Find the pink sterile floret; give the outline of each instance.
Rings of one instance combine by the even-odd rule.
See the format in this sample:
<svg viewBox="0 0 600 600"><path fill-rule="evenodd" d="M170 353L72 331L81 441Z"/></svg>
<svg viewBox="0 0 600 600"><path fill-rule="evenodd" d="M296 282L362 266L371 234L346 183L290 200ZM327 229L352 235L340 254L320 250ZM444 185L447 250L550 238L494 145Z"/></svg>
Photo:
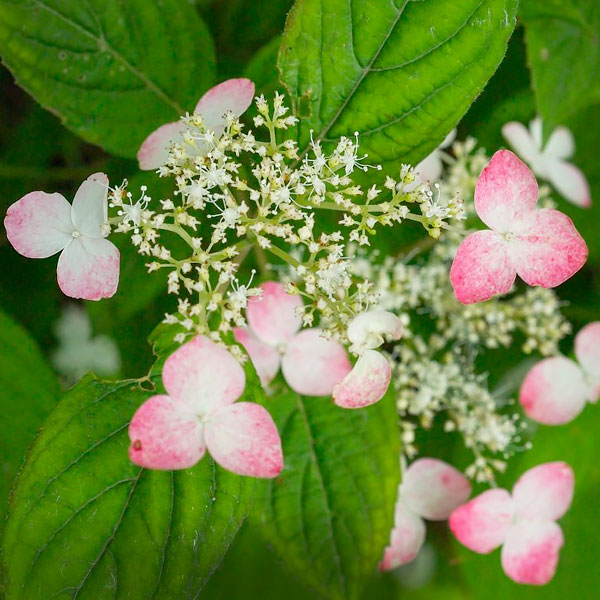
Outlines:
<svg viewBox="0 0 600 600"><path fill-rule="evenodd" d="M554 575L558 561L559 551L563 544L562 529L554 522L563 516L570 506L573 497L574 477L572 469L565 462L551 462L536 466L524 473L514 486L512 494L503 489L492 489L484 492L467 503L457 508L450 516L449 525L456 538L465 546L476 552L486 554L502 545L501 559L504 572L517 583L540 585L548 583Z"/></svg>
<svg viewBox="0 0 600 600"><path fill-rule="evenodd" d="M446 520L454 509L469 498L471 491L470 483L463 474L444 461L432 458L421 458L412 463L405 471L398 493L398 499L396 505L394 527L391 533L390 545L386 548L383 560L380 565L380 570L389 570L410 562L416 557L425 540L425 525L423 519L434 520Z"/></svg>
<svg viewBox="0 0 600 600"><path fill-rule="evenodd" d="M600 393L600 322L593 322L584 327L575 338L575 353L578 363L563 356L550 357L539 362L527 373L520 390L519 400L525 412L531 419L547 425L557 425L569 422L581 412L587 402L596 402Z"/></svg>
<svg viewBox="0 0 600 600"><path fill-rule="evenodd" d="M205 126L219 136L223 133L225 126L225 114L230 111L237 117L241 116L251 104L254 96L255 87L253 82L244 78L226 80L210 89L200 98L193 113L203 117ZM144 170L151 170L159 168L167 163L170 148L174 143L183 142L182 131L186 128L181 121L164 124L154 131L144 140L137 155L140 168Z"/></svg>
<svg viewBox="0 0 600 600"><path fill-rule="evenodd" d="M261 285L262 295L248 299L247 316L249 328L238 328L234 330L236 340L244 346L263 384L268 384L275 376L281 366L284 377L292 389L301 394L315 396L329 396L335 386L351 371L351 365L345 350L341 344L324 338L320 329L300 330L302 323L301 315L302 301L299 296L288 294L283 284L276 282L266 282Z"/></svg>
<svg viewBox="0 0 600 600"><path fill-rule="evenodd" d="M215 461L223 467L240 475L271 478L277 476L283 467L281 441L275 425L267 410L260 405L248 402L235 402L245 389L245 375L241 366L227 350L206 337L197 336L174 352L165 362L162 375L163 383L168 395L157 395L150 398L136 411L129 428L131 442L129 454L132 461L143 467L166 470L187 468L196 464L204 455L207 449Z"/></svg>
<svg viewBox="0 0 600 600"><path fill-rule="evenodd" d="M116 246L104 238L103 226L107 219L108 178L102 173L95 173L83 182L77 191L71 206L61 194L37 191L28 194L9 207L4 222L8 239L17 252L28 258L45 258L60 252L57 268L57 278L60 289L69 297L96 300L113 296L118 288L120 255Z"/></svg>
<svg viewBox="0 0 600 600"><path fill-rule="evenodd" d="M480 218L490 229L471 233L460 245L450 271L450 276L457 300L466 304L487 300L494 295L508 293L518 275L529 285L550 288L558 286L575 274L585 263L588 253L586 244L575 228L570 218L557 210L547 209L537 209L538 185L530 169L510 151L502 150L495 153L487 167L483 169L476 186L475 195L475 209Z"/></svg>

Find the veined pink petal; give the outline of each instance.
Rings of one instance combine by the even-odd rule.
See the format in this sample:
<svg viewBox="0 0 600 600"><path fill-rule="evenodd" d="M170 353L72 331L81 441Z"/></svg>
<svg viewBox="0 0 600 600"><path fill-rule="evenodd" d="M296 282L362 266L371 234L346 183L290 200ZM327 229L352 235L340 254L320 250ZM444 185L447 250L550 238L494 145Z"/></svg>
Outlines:
<svg viewBox="0 0 600 600"><path fill-rule="evenodd" d="M588 388L584 380L581 370L576 363L562 356L558 356L541 360L529 371L520 389L519 401L528 417L546 425L558 425L566 423L575 418L584 408L588 393Z"/></svg>
<svg viewBox="0 0 600 600"><path fill-rule="evenodd" d="M287 343L300 328L302 324L302 318L299 311L303 304L300 296L288 294L283 284L276 282L266 282L261 284L262 296L248 298L247 315L248 323L259 340L272 346Z"/></svg>
<svg viewBox="0 0 600 600"><path fill-rule="evenodd" d="M157 169L167 163L170 147L173 143L181 141L182 137L181 133L185 127L181 121L164 124L151 133L143 142L137 154L137 157L140 169L145 170L152 170Z"/></svg>
<svg viewBox="0 0 600 600"><path fill-rule="evenodd" d="M575 338L575 354L580 364L584 371L596 384L600 384L600 321L596 321L588 324L581 329ZM600 393L600 389L595 389L590 400L595 401ZM598 387L595 384L594 388Z"/></svg>
<svg viewBox="0 0 600 600"><path fill-rule="evenodd" d="M199 419L182 403L175 401L164 395L158 395L150 398L139 407L134 416L129 427L129 435L131 442L129 453L131 461L146 468L168 470L189 468L196 464L204 455L205 447L202 432L203 427Z"/></svg>
<svg viewBox="0 0 600 600"><path fill-rule="evenodd" d="M528 128L524 125L518 122L513 121L505 124L502 128L502 134L516 153L526 161L531 164L541 151L536 145L535 141Z"/></svg>
<svg viewBox="0 0 600 600"><path fill-rule="evenodd" d="M482 230L469 235L460 245L451 267L450 276L456 297L462 304L469 304L490 299L494 295L507 293L511 288L516 278L516 271L509 257L507 243L500 234L489 230Z"/></svg>
<svg viewBox="0 0 600 600"><path fill-rule="evenodd" d="M538 187L536 179L531 171L518 157L508 150L500 150L494 154L489 164L483 170L477 181L475 192L475 206L477 214L486 225L492 229L501 233L507 233L513 231L514 224L521 220L535 209L538 196Z"/></svg>
<svg viewBox="0 0 600 600"><path fill-rule="evenodd" d="M574 473L570 466L563 462L550 462L535 466L524 473L518 480L513 488L512 495L518 519L537 521L552 521L560 519L567 511L572 501L574 490Z"/></svg>
<svg viewBox="0 0 600 600"><path fill-rule="evenodd" d="M206 337L198 335L178 349L168 357L163 367L162 380L166 390L172 398L185 403L198 414L207 415L218 408L231 404L240 397L245 387L245 375L241 366L227 350Z"/></svg>
<svg viewBox="0 0 600 600"><path fill-rule="evenodd" d="M449 519L449 527L460 543L478 553L485 554L489 553L502 544L511 525L514 515L514 505L510 494L504 489L497 488L487 490L470 501L453 511Z"/></svg>
<svg viewBox="0 0 600 600"><path fill-rule="evenodd" d="M80 298L88 300L98 300L111 297L117 292L119 277L120 254L116 246L106 239L81 236L72 240L63 251L59 258L57 268L57 277L59 286L64 294L73 298Z"/></svg>
<svg viewBox="0 0 600 600"><path fill-rule="evenodd" d="M235 473L246 476L272 478L277 476L283 468L283 457L280 438L276 427L268 411L260 405L248 402L240 402L219 409L213 412L206 424L204 433L207 447L213 459L223 467Z"/></svg>
<svg viewBox="0 0 600 600"><path fill-rule="evenodd" d="M28 194L9 207L4 222L8 240L18 253L28 258L44 258L54 255L65 247L72 239L73 226L71 220L71 206L63 196L57 193L49 194L39 191Z"/></svg>
<svg viewBox="0 0 600 600"><path fill-rule="evenodd" d="M359 358L351 372L333 389L333 401L339 406L350 409L361 408L376 403L386 394L391 378L391 368L387 359L381 353L374 350L366 350Z"/></svg>
<svg viewBox="0 0 600 600"><path fill-rule="evenodd" d="M556 158L565 160L571 158L575 151L575 141L572 133L567 127L559 126L552 132L544 149L544 153Z"/></svg>
<svg viewBox="0 0 600 600"><path fill-rule="evenodd" d="M575 205L586 208L591 206L591 193L589 184L584 174L579 168L572 164L558 159L548 158L548 178L553 185L562 196Z"/></svg>
<svg viewBox="0 0 600 600"><path fill-rule="evenodd" d="M396 315L388 311L378 310L372 310L360 314L353 319L349 325L347 331L348 337L351 343L358 347L366 349L375 349L384 343L387 339L392 340L396 340L401 337L403 330L402 322Z"/></svg>
<svg viewBox="0 0 600 600"><path fill-rule="evenodd" d="M244 346L250 358L263 385L270 383L278 372L280 364L280 356L275 348L258 340L251 330L246 328L234 328L234 335L236 340Z"/></svg>
<svg viewBox="0 0 600 600"><path fill-rule="evenodd" d="M519 276L529 285L550 288L558 286L571 277L585 264L588 254L586 243L576 229L570 218L560 211L549 209L541 209L522 220L514 230L517 238L509 242L509 254Z"/></svg>
<svg viewBox="0 0 600 600"><path fill-rule="evenodd" d="M561 527L552 521L538 521L536 522L521 522L511 527L508 533L502 549L501 558L503 568L506 574L513 580L518 583L534 585L544 585L552 579L556 570L560 549L564 543Z"/></svg>
<svg viewBox="0 0 600 600"><path fill-rule="evenodd" d="M104 237L101 231L102 224L107 220L107 211L108 177L103 173L95 173L86 179L80 186L75 195L71 209L71 217L74 229L88 237L100 238Z"/></svg>
<svg viewBox="0 0 600 600"><path fill-rule="evenodd" d="M335 386L350 372L352 367L344 347L337 342L323 338L321 329L305 329L296 334L288 344L282 359L282 372L289 386L299 394L313 396L330 396Z"/></svg>
<svg viewBox="0 0 600 600"><path fill-rule="evenodd" d="M202 97L197 104L194 111L197 114L201 114L207 127L214 130L219 136L223 130L225 123L223 117L225 113L230 111L237 117L241 116L248 108L252 102L254 97L255 88L254 84L251 80L243 78L227 80L209 89Z"/></svg>
<svg viewBox="0 0 600 600"><path fill-rule="evenodd" d="M412 562L418 554L425 540L426 529L423 520L408 509L400 499L395 506L394 526L391 533L390 545L385 550L383 559L379 566L380 570L385 571L391 570L408 563Z"/></svg>
<svg viewBox="0 0 600 600"><path fill-rule="evenodd" d="M433 458L422 458L413 462L407 469L404 475L401 487L401 497L409 509L416 514L429 520L443 520L448 518L454 509L467 501L471 492L471 485L465 476L459 471L444 461Z"/></svg>

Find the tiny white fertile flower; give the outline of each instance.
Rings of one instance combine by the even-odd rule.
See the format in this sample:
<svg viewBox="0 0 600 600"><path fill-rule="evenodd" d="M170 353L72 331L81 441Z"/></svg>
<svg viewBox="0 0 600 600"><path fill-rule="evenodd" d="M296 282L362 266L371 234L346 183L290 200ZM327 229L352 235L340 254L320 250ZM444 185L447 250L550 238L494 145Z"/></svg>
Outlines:
<svg viewBox="0 0 600 600"><path fill-rule="evenodd" d="M502 134L518 155L526 161L536 175L551 182L560 194L573 204L583 207L589 207L591 203L589 185L582 171L567 160L572 157L575 151L575 144L573 136L570 130L563 126L557 127L550 136L545 146L543 144L543 127L541 118L537 117L530 122L529 129L519 122L509 122L502 127Z"/></svg>

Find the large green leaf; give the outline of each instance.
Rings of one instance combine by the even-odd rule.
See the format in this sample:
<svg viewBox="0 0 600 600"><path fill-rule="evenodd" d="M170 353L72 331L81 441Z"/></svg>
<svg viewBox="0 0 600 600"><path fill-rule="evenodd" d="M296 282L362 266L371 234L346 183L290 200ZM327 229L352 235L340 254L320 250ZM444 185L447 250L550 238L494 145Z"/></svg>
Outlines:
<svg viewBox="0 0 600 600"><path fill-rule="evenodd" d="M178 0L163 0L159 2L108 0L0 0L0 54L20 85L30 92L38 102L61 117L66 125L85 139L119 155L134 156L145 136L156 127L192 109L199 96L213 82L214 72L213 48L209 33L192 5Z"/></svg>
<svg viewBox="0 0 600 600"><path fill-rule="evenodd" d="M37 345L25 330L0 311L0 410L0 420L5 431L0 440L1 473L0 478L0 518L4 515L5 507L9 491L17 471L24 462L27 449L32 442L43 421L56 405L60 391L58 380L45 361Z"/></svg>
<svg viewBox="0 0 600 600"><path fill-rule="evenodd" d="M174 472L160 472L141 469L129 461L127 428L134 411L150 394L140 389L135 381L112 383L101 382L89 376L66 395L49 419L34 447L12 497L4 541L3 569L7 600L98 600L125 598L133 600L194 599L222 557L247 512L254 481L222 470L207 456L193 469Z"/></svg>
<svg viewBox="0 0 600 600"><path fill-rule="evenodd" d="M295 102L297 114L302 118L299 134L301 145L306 146L312 129L315 138L329 140L358 131L361 135L361 148L369 153L371 159L384 163L417 162L430 152L458 122L502 60L514 26L517 0L411 0L298 0L288 18L279 60L283 81Z"/></svg>
<svg viewBox="0 0 600 600"><path fill-rule="evenodd" d="M358 596L367 578L375 572L389 539L399 478L399 455L400 447L396 409L392 396L371 407L356 411L341 409L326 398L306 398L290 393L271 399L268 405L278 425L283 442L285 468L278 479L261 483L254 515L260 523L266 537L290 571L326 598L351 600Z"/></svg>
<svg viewBox="0 0 600 600"><path fill-rule="evenodd" d="M529 58L539 113L548 123L547 133L556 125L581 109L600 101L600 3L596 0L522 0L521 13L525 24Z"/></svg>

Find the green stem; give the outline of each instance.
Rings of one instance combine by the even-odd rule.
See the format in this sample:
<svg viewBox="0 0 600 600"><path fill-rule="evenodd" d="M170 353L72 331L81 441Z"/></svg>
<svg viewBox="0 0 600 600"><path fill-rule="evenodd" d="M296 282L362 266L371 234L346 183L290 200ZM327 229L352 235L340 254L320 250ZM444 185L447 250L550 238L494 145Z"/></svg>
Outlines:
<svg viewBox="0 0 600 600"><path fill-rule="evenodd" d="M195 250L196 248L194 245L193 238L180 226L176 224L163 223L158 229L169 231L174 233L180 236L191 248Z"/></svg>
<svg viewBox="0 0 600 600"><path fill-rule="evenodd" d="M276 246L271 245L270 247L266 248L267 251L282 259L285 262L297 268L301 263L294 258L288 253L281 249Z"/></svg>

